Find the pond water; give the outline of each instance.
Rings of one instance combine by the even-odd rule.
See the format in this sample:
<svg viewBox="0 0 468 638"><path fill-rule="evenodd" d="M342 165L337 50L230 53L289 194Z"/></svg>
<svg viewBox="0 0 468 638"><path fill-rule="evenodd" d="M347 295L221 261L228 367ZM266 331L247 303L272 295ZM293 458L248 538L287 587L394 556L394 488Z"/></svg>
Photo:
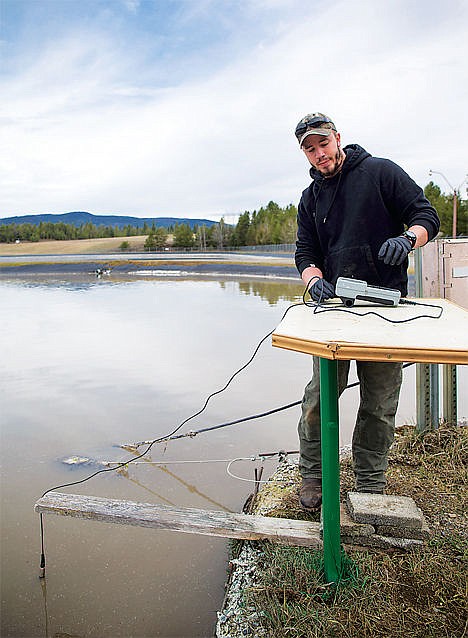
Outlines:
<svg viewBox="0 0 468 638"><path fill-rule="evenodd" d="M39 581L39 516L33 512L34 502L50 487L83 479L101 466L97 463L133 458L118 445L164 436L202 407L208 394L221 389L234 372L248 361L259 341L278 324L286 308L303 294L300 284L267 280L159 279L141 280L91 279L62 280L37 278L0 280L1 508L2 607L1 632L2 637L186 637L211 636L223 600L228 554L226 540L53 516L44 517L48 578ZM298 406L271 416L153 447L146 461L128 467L125 473L107 472L63 492L238 512L253 489L253 483L232 476L251 480L261 461L235 461L227 472L229 460L282 450L297 450ZM182 427L185 432L255 414L299 400L310 373L311 363L309 356L273 348L268 337L250 366L237 376L226 391L212 399L204 413ZM349 443L358 397L357 388L344 393L340 404L342 445ZM397 423L415 422L414 375L410 369L405 378ZM87 465L66 465L63 460L75 456L90 459ZM275 459L264 462L264 477L275 470Z"/></svg>

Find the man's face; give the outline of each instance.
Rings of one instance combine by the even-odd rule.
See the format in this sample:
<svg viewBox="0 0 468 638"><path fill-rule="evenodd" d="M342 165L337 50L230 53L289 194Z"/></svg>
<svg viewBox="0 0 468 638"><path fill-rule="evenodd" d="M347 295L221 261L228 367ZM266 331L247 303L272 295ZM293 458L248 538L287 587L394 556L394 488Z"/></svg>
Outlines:
<svg viewBox="0 0 468 638"><path fill-rule="evenodd" d="M335 134L331 133L327 136L317 135L309 135L304 141L302 148L310 164L322 174L326 177L331 177L339 171L344 160L344 156L339 147L340 137L339 133Z"/></svg>

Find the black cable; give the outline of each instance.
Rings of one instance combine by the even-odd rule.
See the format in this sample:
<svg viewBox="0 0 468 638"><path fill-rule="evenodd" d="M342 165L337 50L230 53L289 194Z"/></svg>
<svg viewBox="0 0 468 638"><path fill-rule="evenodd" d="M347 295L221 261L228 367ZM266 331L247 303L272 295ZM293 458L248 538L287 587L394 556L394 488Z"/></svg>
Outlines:
<svg viewBox="0 0 468 638"><path fill-rule="evenodd" d="M412 301L405 299L400 299L399 304L418 306L430 307L438 309L440 311L438 315L429 315L423 314L401 320L391 319L375 311L359 312L354 311L347 308L337 307L324 308L322 304L323 296L323 282L318 301L306 301L306 295L309 291L309 287L314 278L320 281L324 280L316 275L308 281L302 297L303 303L308 307L312 307L314 314L319 314L325 312L342 312L361 317L372 315L376 316L387 322L395 324L400 324L410 322L422 318L439 319L443 312L443 307L433 304L429 304L420 302Z"/></svg>
<svg viewBox="0 0 468 638"><path fill-rule="evenodd" d="M182 428L186 423L202 413L206 408L211 398L225 391L235 377L249 365L253 361L261 346L267 338L273 334L274 328L259 341L250 359L233 374L222 388L210 394L201 409L184 420L171 432L164 436L151 441L144 452L131 459L117 463L115 466L98 470L90 475L80 480L59 485L50 488L43 493L41 499L47 494L52 491L84 483L98 475L106 472L119 470L118 469L144 457L151 449L155 443L166 441ZM45 577L45 566L46 564L45 557L43 514L41 511L40 516L41 559L40 562L40 578ZM289 311L294 307L302 305L303 304L291 304L285 311L280 321L281 322Z"/></svg>
<svg viewBox="0 0 468 638"><path fill-rule="evenodd" d="M158 442L163 442L177 440L181 438L194 437L201 433L204 433L245 422L265 417L301 405L302 399L277 408L231 421L199 429L175 436L171 436L166 439L160 440ZM356 387L360 385L360 380L346 386L343 391L349 389ZM138 442L127 447L139 447L153 442ZM403 369L416 364L415 362L411 362L403 364Z"/></svg>
<svg viewBox="0 0 468 638"><path fill-rule="evenodd" d="M80 480L51 487L42 494L41 498L52 491L84 483L98 475L106 472L115 471L146 456L156 443L183 437L173 437L187 422L200 415L206 408L213 397L225 391L237 375L249 366L257 354L261 346L267 338L273 334L274 328L263 337L257 345L250 359L233 374L222 388L210 394L201 409L184 420L168 434L151 441L143 452L131 459L119 462L115 466L101 469ZM399 321L389 320L378 313L371 311L362 314L341 308L329 308L318 310L321 306L323 293L323 286L317 303L311 303L305 300L305 296L309 290L311 282L321 277L315 276L308 281L302 297L303 304L309 307L314 307L314 314L318 312L341 311L360 316L372 314L392 323L403 323L415 318ZM282 407L257 415L202 429L195 433L206 432L249 420L263 417L300 404L301 400ZM41 556L40 565L40 578L45 577L45 556L44 535L43 514L41 511L40 518ZM280 323L291 309L303 305L298 303L289 306L283 314ZM414 305L420 305L431 306L431 304L419 304L415 302L408 302ZM345 389L359 385L358 382L346 387ZM441 309L439 318L442 313L442 308L438 306L433 306ZM430 318L438 318L429 315Z"/></svg>
<svg viewBox="0 0 468 638"><path fill-rule="evenodd" d="M164 436L155 439L148 444L148 448L140 455L129 460L123 461L116 467L102 469L97 471L85 478L80 480L60 485L50 488L43 493L42 497L51 491L79 484L89 480L99 474L117 469L145 456L148 453L155 443L165 441L171 437L183 427L187 422L200 415L206 408L211 398L225 391L237 375L250 365L258 352L261 346L267 338L273 334L274 328L260 340L249 360L233 374L222 388L210 394L205 401L204 405L200 410L188 417L183 421L168 434ZM288 312L294 307L302 305L303 304L291 304L285 311L280 321L282 321Z"/></svg>
<svg viewBox="0 0 468 638"><path fill-rule="evenodd" d="M274 414L281 411L294 407L300 404L303 400L299 400L289 404L257 414L227 422L211 426L187 433L175 436L171 436L166 440L175 440L189 436L195 436L199 434L226 427L248 421L253 420ZM137 447L139 444L135 444Z"/></svg>
<svg viewBox="0 0 468 638"><path fill-rule="evenodd" d="M317 310L318 306L315 306L314 313L316 314L320 314L324 312L343 312L351 314L357 316L362 317L372 315L376 316L380 318L389 323L396 324L401 324L413 321L418 319L423 318L439 319L443 311L443 307L437 307L441 310L438 316L431 315L427 315L423 314L412 317L405 319L397 320L388 318L375 311L368 311L363 313L352 311L348 309L342 308L329 308L325 309ZM306 302L306 305L313 305L308 302Z"/></svg>

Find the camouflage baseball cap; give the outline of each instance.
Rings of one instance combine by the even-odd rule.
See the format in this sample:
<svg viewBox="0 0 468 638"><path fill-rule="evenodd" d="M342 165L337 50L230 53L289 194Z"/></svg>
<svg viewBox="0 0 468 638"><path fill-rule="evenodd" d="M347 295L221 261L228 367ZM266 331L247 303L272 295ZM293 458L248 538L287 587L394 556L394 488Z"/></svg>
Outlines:
<svg viewBox="0 0 468 638"><path fill-rule="evenodd" d="M317 112L309 114L302 118L296 127L295 134L299 142L300 146L302 146L304 140L310 135L318 135L329 136L332 130L336 131L336 127L332 120L322 113Z"/></svg>

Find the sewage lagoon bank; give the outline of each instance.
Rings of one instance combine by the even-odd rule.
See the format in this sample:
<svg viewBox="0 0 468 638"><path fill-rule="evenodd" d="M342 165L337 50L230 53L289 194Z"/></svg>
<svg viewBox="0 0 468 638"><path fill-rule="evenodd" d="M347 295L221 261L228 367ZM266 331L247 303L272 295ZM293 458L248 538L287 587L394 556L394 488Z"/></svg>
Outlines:
<svg viewBox="0 0 468 638"><path fill-rule="evenodd" d="M463 637L467 631L466 585L468 573L468 521L467 510L468 478L468 431L465 425L442 427L421 437L412 426L399 427L389 458L387 494L412 498L423 514L427 525L423 539L408 546L364 547L356 543L345 545L345 565L343 581L336 587L324 582L320 550L287 547L261 542L235 543L232 547L231 569L224 606L218 614L216 638L251 636L286 636L347 638L353 636L384 637ZM318 517L304 511L298 504L299 475L296 463L284 462L259 492L251 509L254 514L318 521ZM341 460L341 502L345 502L354 480L350 455L345 450Z"/></svg>
<svg viewBox="0 0 468 638"><path fill-rule="evenodd" d="M280 576L279 584L266 585L262 579L258 585L242 587L241 612L235 612L240 621L243 609L250 609L250 618L239 635L296 636L334 635L339 636L353 635L394 636L405 635L462 636L460 619L463 601L461 594L459 574L448 568L450 560L456 568L460 569L460 558L466 550L466 516L463 521L459 500L461 494L466 506L466 464L464 478L454 482L450 477L445 487L439 486L435 490L425 475L434 465L427 461L411 457L390 466L389 479L393 476L390 492L413 497L423 511L428 521L431 537L425 544L429 550L424 556L426 563L434 560L441 574L435 574L431 569L424 575L422 567L416 568L417 551L403 552L396 550L347 550L357 563L365 580L356 582L357 591L367 592L363 598L370 598L376 604L380 599L373 598L375 591L365 589L372 581L382 587L379 578L382 573L399 585L392 588L390 583L384 588L388 596L381 602L382 612L366 607L368 618L365 625L362 617L348 618L343 607L351 614L360 608L355 599L346 597L347 606L334 593L331 597L321 581L317 585L317 590L312 589L310 571L306 581L298 579L301 573L294 568L294 583L288 582L286 577ZM257 563L245 561L242 556L232 558L239 561L234 572L241 574L240 563L245 562L246 570L263 579L265 557L270 565L274 562L269 548L245 543L254 547L259 559ZM290 480L288 508L282 516L304 518L297 504L297 481L296 470L293 465L290 478L285 477L285 485ZM172 272L186 272L187 267L202 276L217 272L221 264L214 262L207 264L173 261ZM263 263L264 271L259 271L255 264L239 264L225 264L233 276L245 274L252 276L271 276L270 265ZM278 276L297 278L297 273L292 266L280 266L276 264ZM166 272L171 272L171 265L151 261L150 265L140 261L141 270L166 267ZM435 460L445 453L445 440L436 444L432 451ZM417 627L418 614L424 616L426 633L410 631L410 627ZM80 267L97 276L89 266L107 265L105 260L88 262ZM349 470L344 459L342 465L342 476L343 486L352 484L347 478ZM307 600L301 602L302 590L300 583L304 584L304 590L318 605L318 610ZM270 600L267 596L263 601L261 596L273 588L275 606L270 611ZM350 633L330 633L330 627L335 627L342 624ZM401 598L389 610L385 602L398 594ZM265 623L265 618L268 622L279 613L278 629ZM292 616L294 609L299 615L301 610L304 617L304 609L308 609L303 622ZM387 616L397 623L397 616L409 616L400 620L400 625L390 626ZM282 561L287 565L293 565L294 551ZM128 276L134 267L134 263L126 263L124 276ZM111 277L120 274L119 267L112 263ZM43 273L44 266L51 267L43 263L35 265L37 274ZM64 264L58 264L56 274L71 274L63 272ZM466 461L466 437L460 452ZM271 510L270 515L281 516L277 506ZM332 617L322 614L330 609L339 616ZM311 625L321 627L320 633L312 633ZM410 588L418 590L412 597L405 590ZM410 487L407 482L409 475L413 476L414 483ZM408 561L412 557L414 561L412 573ZM238 272L241 266L248 267L244 273ZM425 500L429 498L435 499L431 506ZM16 267L16 272L24 272L23 267ZM74 263L66 265L72 269L77 267ZM220 613L229 616L225 607ZM419 483L413 475L413 470L419 477ZM266 511L259 508L258 512L266 515ZM436 628L435 619L439 620L439 629ZM311 562L320 568L315 558ZM449 586L449 578L453 578L453 585ZM428 613L433 607L435 616ZM403 575L397 569L400 564ZM237 636L232 630L231 637ZM299 604L294 604L294 600L299 600Z"/></svg>

